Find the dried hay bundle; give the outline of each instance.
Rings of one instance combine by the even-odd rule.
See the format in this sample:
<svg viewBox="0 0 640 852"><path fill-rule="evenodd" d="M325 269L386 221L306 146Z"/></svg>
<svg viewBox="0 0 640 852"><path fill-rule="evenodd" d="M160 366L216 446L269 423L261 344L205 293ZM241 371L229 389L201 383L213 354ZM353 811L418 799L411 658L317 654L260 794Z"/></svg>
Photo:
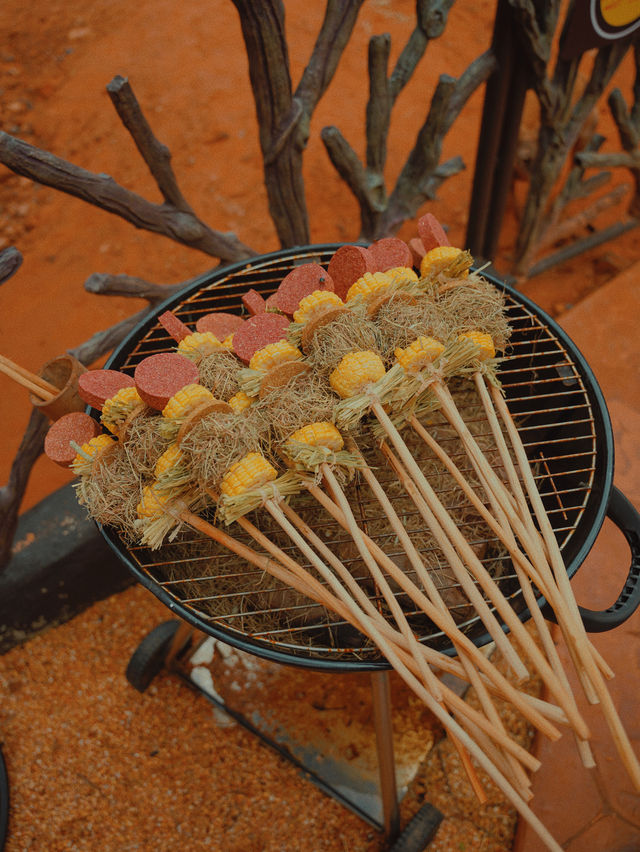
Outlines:
<svg viewBox="0 0 640 852"><path fill-rule="evenodd" d="M237 358L225 349L204 356L198 363L200 384L210 390L217 398L225 401L232 397L239 390L238 373L241 365Z"/></svg>
<svg viewBox="0 0 640 852"><path fill-rule="evenodd" d="M139 539L135 524L137 517L136 508L141 499L144 480L140 470L132 461L125 447L116 442L112 447L102 453L94 463L90 475L81 477L73 484L78 502L86 507L90 515L96 522L115 528L126 541L132 543Z"/></svg>
<svg viewBox="0 0 640 852"><path fill-rule="evenodd" d="M180 445L185 455L185 464L191 469L194 481L201 484L203 488L217 488L222 478L232 463L252 451L259 451L265 434L265 422L252 407L242 414L230 414L215 412L200 419L186 435Z"/></svg>

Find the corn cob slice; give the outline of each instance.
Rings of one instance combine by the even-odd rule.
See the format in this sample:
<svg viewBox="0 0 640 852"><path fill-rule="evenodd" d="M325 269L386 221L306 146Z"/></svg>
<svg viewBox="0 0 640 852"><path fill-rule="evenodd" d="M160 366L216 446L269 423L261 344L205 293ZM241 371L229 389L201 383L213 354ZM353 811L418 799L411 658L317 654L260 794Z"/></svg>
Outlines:
<svg viewBox="0 0 640 852"><path fill-rule="evenodd" d="M120 430L125 420L137 409L141 410L146 407L134 386L120 389L112 398L106 400L102 408L101 422L112 433L117 434Z"/></svg>
<svg viewBox="0 0 640 852"><path fill-rule="evenodd" d="M458 248L451 246L437 246L426 253L421 261L420 268L420 274L422 278L428 277L432 277L440 273L447 273L451 274L455 277L464 277L468 275L469 268L471 261L470 255Z"/></svg>
<svg viewBox="0 0 640 852"><path fill-rule="evenodd" d="M191 384L184 387L175 394L169 401L161 413L163 417L170 420L177 420L186 416L197 407L205 403L215 401L215 398L209 390L197 384Z"/></svg>
<svg viewBox="0 0 640 852"><path fill-rule="evenodd" d="M192 384L184 387L171 398L163 410L158 426L158 430L161 436L169 441L179 440L180 430L188 427L185 426L200 414L206 414L215 404L222 405L209 390L198 384Z"/></svg>
<svg viewBox="0 0 640 852"><path fill-rule="evenodd" d="M260 488L267 483L277 478L277 471L259 452L251 452L230 467L221 482L220 489L223 494L229 497L235 497L240 496L249 491Z"/></svg>
<svg viewBox="0 0 640 852"><path fill-rule="evenodd" d="M319 421L304 426L290 435L283 447L283 452L297 469L318 472L324 464L329 464L333 470L339 471L342 477L352 478L354 469L362 466L362 458L356 454L345 451L343 438L338 430L332 423L325 421Z"/></svg>
<svg viewBox="0 0 640 852"><path fill-rule="evenodd" d="M228 348L211 332L194 332L183 339L179 344L177 350L179 353L193 360L198 360L203 357Z"/></svg>
<svg viewBox="0 0 640 852"><path fill-rule="evenodd" d="M441 355L445 348L443 344L431 337L421 336L404 349L397 347L394 353L398 363L409 373L414 372L418 372L434 361Z"/></svg>
<svg viewBox="0 0 640 852"><path fill-rule="evenodd" d="M192 475L187 464L185 462L185 455L178 443L172 443L158 459L155 466L154 473L158 490L175 493L175 490L184 486L192 481Z"/></svg>
<svg viewBox="0 0 640 852"><path fill-rule="evenodd" d="M283 363L302 359L302 354L298 348L285 340L281 340L274 343L269 344L258 351L254 354L249 362L249 369L264 372L279 366Z"/></svg>
<svg viewBox="0 0 640 852"><path fill-rule="evenodd" d="M333 424L325 421L321 421L306 425L294 432L288 439L286 443L295 442L307 444L313 447L323 447L333 452L338 452L344 447L344 441L341 434Z"/></svg>
<svg viewBox="0 0 640 852"><path fill-rule="evenodd" d="M297 310L293 313L293 319L295 323L305 324L330 309L343 306L343 301L335 292L327 291L317 290L302 299Z"/></svg>
<svg viewBox="0 0 640 852"><path fill-rule="evenodd" d="M149 486L145 486L143 490L142 497L136 508L136 511L139 519L147 519L154 520L163 515L167 506L171 502L172 498L171 493L163 491L158 488L156 484Z"/></svg>
<svg viewBox="0 0 640 852"><path fill-rule="evenodd" d="M254 400L243 391L239 391L227 401L228 403L236 414L241 413L251 406Z"/></svg>
<svg viewBox="0 0 640 852"><path fill-rule="evenodd" d="M390 287L393 280L388 274L379 272L373 273L365 273L361 278L357 279L347 292L346 299L348 302L357 297L361 297L366 301L381 290Z"/></svg>
<svg viewBox="0 0 640 852"><path fill-rule="evenodd" d="M351 352L344 356L337 368L330 374L329 381L331 386L336 393L344 399L351 397L361 392L366 386L380 380L385 374L385 368L380 356L371 351Z"/></svg>
<svg viewBox="0 0 640 852"><path fill-rule="evenodd" d="M412 268L406 267L395 267L385 271L385 275L391 278L392 282L395 284L403 282L417 282L419 279L417 273Z"/></svg>
<svg viewBox="0 0 640 852"><path fill-rule="evenodd" d="M100 434L82 445L72 444L78 452L70 466L74 473L79 476L86 475L90 475L93 469L93 465L102 455L106 451L117 444L116 439L110 435Z"/></svg>
<svg viewBox="0 0 640 852"><path fill-rule="evenodd" d="M466 340L470 341L476 345L479 351L478 356L478 360L483 361L491 359L496 356L496 352L492 336L486 333L478 331L462 332L458 337L458 341L462 342Z"/></svg>
<svg viewBox="0 0 640 852"><path fill-rule="evenodd" d="M168 449L158 458L154 470L155 479L159 480L163 476L172 471L184 458L184 454L179 445L174 443L170 445Z"/></svg>

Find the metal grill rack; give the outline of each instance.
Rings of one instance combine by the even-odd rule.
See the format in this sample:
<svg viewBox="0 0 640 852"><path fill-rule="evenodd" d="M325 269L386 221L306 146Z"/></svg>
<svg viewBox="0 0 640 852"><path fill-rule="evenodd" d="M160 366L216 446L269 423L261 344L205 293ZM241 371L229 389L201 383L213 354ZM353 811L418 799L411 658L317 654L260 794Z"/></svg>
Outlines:
<svg viewBox="0 0 640 852"><path fill-rule="evenodd" d="M596 439L601 412L585 366L580 357L541 312L515 292L507 290L508 315L514 332L500 372L509 407L517 421L547 510L571 573L577 568L590 544L590 528L600 528L594 513L601 512L593 484L602 480L611 448ZM154 553L142 546L126 546L108 529L104 533L142 582L166 603L201 630L259 655L307 666L374 669L388 664L347 626L334 620L321 606L302 601L277 587L276 582L191 532ZM238 265L225 274L211 274L165 305L191 326L199 317L214 310L240 312L242 294L252 287L267 297L295 265L312 261L326 264L337 247L332 245L266 256L257 262ZM175 349L175 343L154 319L123 343L108 366L129 372L146 356ZM500 576L500 584L523 619L527 614L509 558L498 553L495 539L488 533L471 543L485 550L485 559ZM372 534L369 527L377 520L373 497L359 481L351 491L355 516L390 556L401 556L390 532ZM422 641L449 652L442 634L432 629L410 606L404 606ZM346 541L346 534L327 516L319 519L315 508L314 529L338 547ZM461 617L461 624L478 645L488 641L478 616ZM266 513L260 513L259 526L273 534L282 548L303 563L301 556L275 529L267 527ZM475 427L477 436L488 434L489 426L479 416ZM451 450L455 461L469 473L462 453ZM343 560L358 575L357 558ZM384 485L392 479L382 468L378 475ZM454 594L457 586L453 581L442 590ZM296 508L304 512L305 498L297 498ZM444 492L439 495L446 507L451 496ZM370 597L380 603L375 589L369 590ZM233 534L243 539L236 527Z"/></svg>

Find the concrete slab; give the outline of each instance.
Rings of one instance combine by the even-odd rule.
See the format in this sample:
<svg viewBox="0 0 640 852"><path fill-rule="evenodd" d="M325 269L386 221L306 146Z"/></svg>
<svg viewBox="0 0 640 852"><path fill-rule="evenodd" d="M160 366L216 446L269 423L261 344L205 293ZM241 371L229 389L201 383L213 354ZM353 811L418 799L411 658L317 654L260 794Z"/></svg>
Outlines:
<svg viewBox="0 0 640 852"><path fill-rule="evenodd" d="M535 749L543 765L533 782L533 809L568 852L615 852L640 848L640 796L632 788L598 707L586 707L585 718L593 733L592 744L598 767L589 771L580 764L571 735L567 734L557 743L539 740ZM638 508L640 504L640 338L638 319L640 315L640 262L562 316L560 322L588 360L602 388L612 419L616 450L615 483ZM636 753L640 755L640 612L636 612L627 622L611 632L591 636L594 644L618 674L608 687ZM628 571L629 555L627 544L612 522L606 521L595 546L572 583L579 603L592 608L605 608L614 601ZM515 852L540 852L540 841L526 825L520 824L514 846ZM571 678L577 698L580 693L576 678ZM567 653L562 649L562 662L567 663Z"/></svg>

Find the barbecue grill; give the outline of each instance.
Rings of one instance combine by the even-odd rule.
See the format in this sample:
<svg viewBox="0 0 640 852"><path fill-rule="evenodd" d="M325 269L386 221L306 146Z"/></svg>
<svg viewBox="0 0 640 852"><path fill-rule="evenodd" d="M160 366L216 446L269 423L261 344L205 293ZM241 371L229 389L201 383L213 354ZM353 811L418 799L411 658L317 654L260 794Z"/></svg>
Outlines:
<svg viewBox="0 0 640 852"><path fill-rule="evenodd" d="M516 420L570 577L578 570L592 546L607 515L625 534L632 552L631 569L622 591L612 607L600 612L580 609L588 631L609 630L627 619L640 603L640 517L613 484L614 439L605 402L589 366L565 333L533 303L485 271L484 276L504 292L513 335L499 373L510 411ZM264 659L325 671L386 673L388 662L348 625L328 618L323 607L309 602L301 619L287 593L266 587L259 569L235 561L209 541L192 532L156 551L125 543L113 529L101 528L108 542L137 579L193 629ZM338 245L320 245L277 252L207 273L159 307L126 338L105 366L132 374L137 364L149 355L175 350L175 343L155 318L170 309L185 323L193 326L198 318L213 311L241 312L241 295L252 287L267 297L296 265L312 262L327 264ZM530 617L508 557L500 555L490 534L472 544L482 546L495 574L498 561L501 588L522 620ZM392 557L394 544L389 534L372 532L374 499L364 486L356 486L353 509L357 519ZM445 636L421 622L418 629L419 640L447 653L454 654ZM480 647L491 641L478 615L463 619L461 626ZM344 534L332 519L316 519L313 527L327 540L344 540ZM163 635L155 656L169 648L168 636ZM392 833L393 814L385 813L386 828ZM174 659L178 651L177 638L169 654ZM392 475L380 470L381 483ZM383 690L375 701L387 701ZM447 506L447 494L439 495ZM296 505L304 508L303 496ZM408 618L418 615L408 609ZM180 577L174 570L179 561Z"/></svg>

